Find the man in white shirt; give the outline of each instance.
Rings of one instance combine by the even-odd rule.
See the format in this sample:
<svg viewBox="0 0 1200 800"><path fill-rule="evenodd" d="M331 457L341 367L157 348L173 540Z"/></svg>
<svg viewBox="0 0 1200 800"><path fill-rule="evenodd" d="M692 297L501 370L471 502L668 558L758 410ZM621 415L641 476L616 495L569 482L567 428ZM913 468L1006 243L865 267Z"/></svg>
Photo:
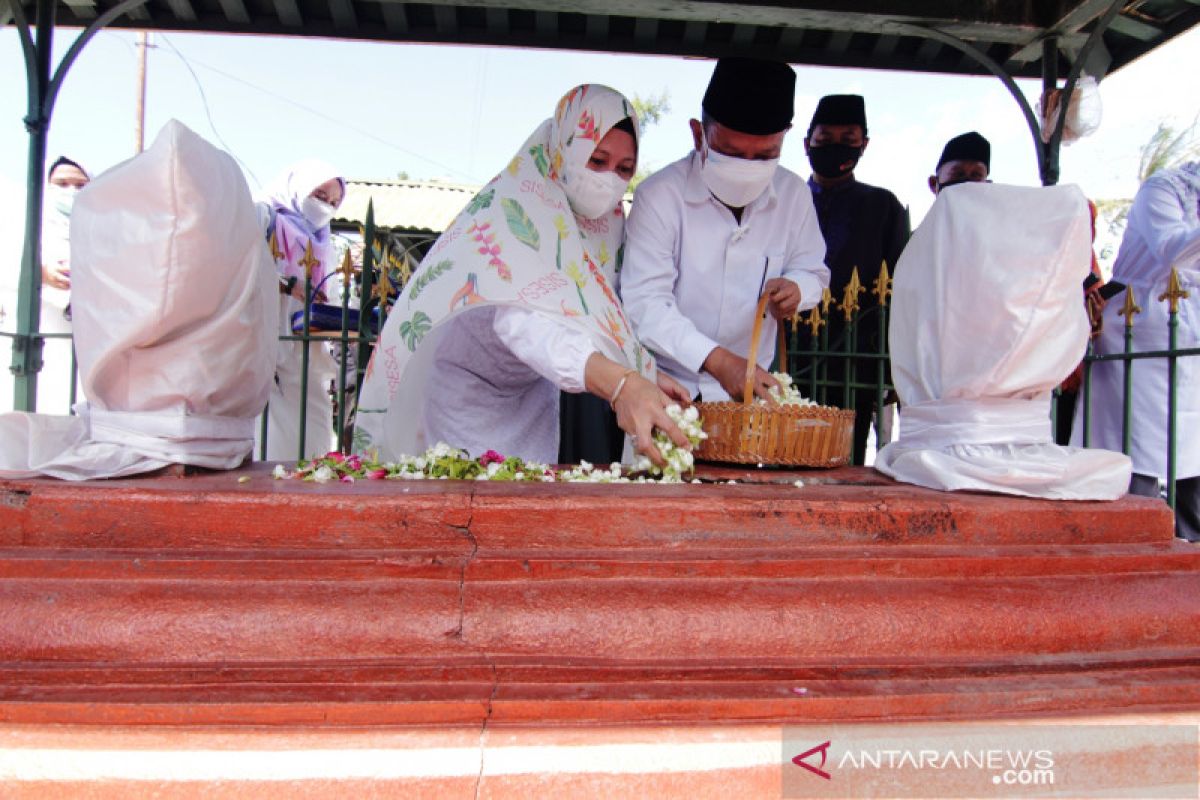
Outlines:
<svg viewBox="0 0 1200 800"><path fill-rule="evenodd" d="M641 342L659 356L659 367L705 401L742 399L755 306L761 293L768 293L770 313L779 320L816 305L829 282L824 246L809 189L801 177L778 166L781 149L793 115L795 72L783 63L729 57L718 62L702 103L702 120L691 120L695 151L646 179L637 189L627 227L624 259L619 280L624 307ZM775 381L767 371L776 351L774 326L764 326L758 352L755 394L764 398Z"/></svg>

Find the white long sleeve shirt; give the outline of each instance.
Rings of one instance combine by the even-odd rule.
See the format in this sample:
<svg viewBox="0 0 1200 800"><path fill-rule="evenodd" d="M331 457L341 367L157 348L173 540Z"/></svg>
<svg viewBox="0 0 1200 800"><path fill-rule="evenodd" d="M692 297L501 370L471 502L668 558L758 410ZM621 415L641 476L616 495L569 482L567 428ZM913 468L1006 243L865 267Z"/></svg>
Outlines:
<svg viewBox="0 0 1200 800"><path fill-rule="evenodd" d="M516 357L563 392L578 393L585 391L585 370L588 359L597 349L586 333L564 321L543 313L517 307L498 308L493 322L493 331Z"/></svg>
<svg viewBox="0 0 1200 800"><path fill-rule="evenodd" d="M1113 279L1127 284L1143 310L1133 326L1132 350L1138 352L1166 350L1171 345L1169 304L1158 299L1166 291L1172 266L1178 270L1180 282L1190 296L1179 303L1175 344L1179 349L1200 346L1200 163L1154 173L1139 189L1129 213L1128 223L1113 270ZM1170 402L1169 364L1164 357L1131 361L1134 386L1131 418L1131 454L1134 472L1166 479L1168 471L1168 406ZM1090 447L1122 450L1124 429L1123 403L1125 371L1121 361L1093 363L1090 381ZM1176 475L1180 478L1200 477L1200 438L1194 432L1200 428L1200 370L1197 358L1179 358L1176 380ZM1097 350L1102 354L1125 353L1125 320L1121 318L1122 296L1109 301ZM1076 414L1072 444L1082 444L1082 413Z"/></svg>
<svg viewBox="0 0 1200 800"><path fill-rule="evenodd" d="M445 329L436 345L437 369L432 371L422 414L422 438L429 447L440 440L478 456L488 449L548 464L557 460L559 444L559 390L576 393L584 391L585 363L596 349L586 333L545 313L512 306L482 308L463 315Z"/></svg>
<svg viewBox="0 0 1200 800"><path fill-rule="evenodd" d="M1139 190L1128 215L1127 227L1113 270L1113 280L1129 283L1149 284L1166 281L1173 266L1179 270L1181 279L1193 282L1200 280L1200 195L1195 192L1183 192L1164 172L1148 179Z"/></svg>
<svg viewBox="0 0 1200 800"><path fill-rule="evenodd" d="M637 189L626 229L625 255L619 281L623 303L639 340L658 355L660 368L709 402L730 397L711 375L701 372L702 363L718 345L747 357L759 290L765 281L780 276L795 282L801 292L801 311L816 306L829 282L829 272L824 262L825 249L808 186L798 175L780 166L767 190L743 210L741 223L711 193L701 178L699 156L695 152L647 178ZM767 369L775 352L775 327L767 324L762 332L757 361Z"/></svg>

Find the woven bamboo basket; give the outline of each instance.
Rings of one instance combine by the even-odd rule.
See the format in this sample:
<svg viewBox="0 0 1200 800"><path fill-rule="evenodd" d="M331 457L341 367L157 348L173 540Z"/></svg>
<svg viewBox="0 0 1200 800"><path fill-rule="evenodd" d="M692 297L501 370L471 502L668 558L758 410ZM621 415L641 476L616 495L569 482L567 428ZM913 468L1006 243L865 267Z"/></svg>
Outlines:
<svg viewBox="0 0 1200 800"><path fill-rule="evenodd" d="M696 404L708 437L697 447L696 458L700 460L730 463L831 468L848 464L851 457L855 411L823 406L786 406L774 408L754 402L753 389L758 345L767 299L765 294L758 303L749 351L743 402L701 402ZM780 357L786 371L786 344L780 324Z"/></svg>

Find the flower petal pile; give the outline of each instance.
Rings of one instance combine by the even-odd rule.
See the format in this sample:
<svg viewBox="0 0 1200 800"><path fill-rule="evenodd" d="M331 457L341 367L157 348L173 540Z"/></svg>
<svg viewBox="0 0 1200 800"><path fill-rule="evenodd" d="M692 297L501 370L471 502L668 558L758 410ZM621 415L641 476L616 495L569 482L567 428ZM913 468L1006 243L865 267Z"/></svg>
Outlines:
<svg viewBox="0 0 1200 800"><path fill-rule="evenodd" d="M535 482L643 483L648 482L682 482L683 475L691 471L694 463L692 452L676 446L662 432L656 432L655 440L667 463L666 469L655 468L647 458L639 456L631 473L626 473L618 462L602 468L586 462L556 471L548 465L503 455L490 449L477 459L465 452L441 442L418 456L402 456L395 461L382 462L373 454L344 454L335 451L316 458L299 462L295 471L290 473L283 465L276 465L272 474L275 479L294 479L322 483L336 480L347 484L362 480L401 479L418 480L442 479ZM696 408L682 409L676 404L665 409L687 436L694 447L705 437Z"/></svg>
<svg viewBox="0 0 1200 800"><path fill-rule="evenodd" d="M774 371L773 376L779 383L779 388L771 387L768 391L769 396L781 406L795 406L804 407L817 406L817 403L802 396L800 392L795 386L792 377L787 373ZM759 398L758 403L766 405L766 401Z"/></svg>

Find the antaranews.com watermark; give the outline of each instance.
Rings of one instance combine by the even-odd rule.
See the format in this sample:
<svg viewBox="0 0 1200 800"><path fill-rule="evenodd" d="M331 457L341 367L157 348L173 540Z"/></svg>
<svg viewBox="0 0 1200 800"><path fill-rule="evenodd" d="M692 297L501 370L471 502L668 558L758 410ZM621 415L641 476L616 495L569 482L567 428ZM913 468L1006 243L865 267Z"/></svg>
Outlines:
<svg viewBox="0 0 1200 800"><path fill-rule="evenodd" d="M1049 725L997 722L993 724L966 723L799 726L784 728L782 796L792 798L1041 798L1062 797L1195 798L1200 796L1200 728L1194 725L1114 725L1092 724Z"/></svg>

